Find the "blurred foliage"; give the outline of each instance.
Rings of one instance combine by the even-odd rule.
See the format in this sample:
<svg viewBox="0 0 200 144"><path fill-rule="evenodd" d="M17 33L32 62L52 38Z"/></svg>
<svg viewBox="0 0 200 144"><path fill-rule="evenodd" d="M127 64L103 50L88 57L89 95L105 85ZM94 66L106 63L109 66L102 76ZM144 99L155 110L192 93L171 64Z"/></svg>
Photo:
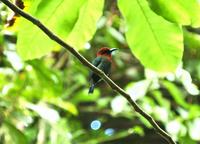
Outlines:
<svg viewBox="0 0 200 144"><path fill-rule="evenodd" d="M125 99L111 90L106 83L101 82L95 90L94 95L88 95L88 70L75 58L71 54L60 48L39 59L34 59L23 62L16 51L16 38L18 41L18 36L16 33L16 27L6 27L8 18L14 14L1 3L0 4L0 103L0 143L3 144L106 144L128 144L132 143L151 144L161 144L166 143L160 136L156 134L151 125L142 117L133 111ZM133 49L130 50L125 40L125 24L117 8L115 1L110 0L105 2L104 11L103 15L98 22L96 32L92 39L82 47L80 52L89 60L93 59L98 48L102 46L114 47L121 48L114 55L113 65L111 78L121 87L131 94L132 98L137 101L139 105L157 121L161 127L167 131L172 137L180 143L193 144L198 144L200 141L200 96L199 92L200 86L200 54L199 40L200 28L184 27L184 53L182 62L174 73L168 73L162 74L143 67L139 62L132 54ZM35 47L36 52L46 47L41 43L44 41L39 41L42 47ZM33 45L33 41L28 41L29 45ZM63 27L57 27L62 31L64 32ZM81 25L83 20L78 19ZM30 47L25 47L27 52ZM176 14L174 18L180 18ZM33 40L38 38L33 36ZM146 36L147 32L142 34ZM30 29L35 26L31 25ZM27 4L31 1L27 0ZM24 37L29 35L21 35ZM151 61L150 57L147 61Z"/></svg>

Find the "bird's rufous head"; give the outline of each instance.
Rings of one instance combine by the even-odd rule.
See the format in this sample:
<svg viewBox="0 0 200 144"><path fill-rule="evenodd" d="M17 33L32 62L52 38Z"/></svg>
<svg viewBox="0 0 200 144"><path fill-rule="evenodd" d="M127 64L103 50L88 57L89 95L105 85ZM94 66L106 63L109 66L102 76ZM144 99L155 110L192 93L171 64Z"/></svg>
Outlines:
<svg viewBox="0 0 200 144"><path fill-rule="evenodd" d="M97 52L97 56L106 56L110 58L111 58L111 55L113 51L117 50L117 48L111 48L111 49L107 47L104 47L100 48L101 49Z"/></svg>

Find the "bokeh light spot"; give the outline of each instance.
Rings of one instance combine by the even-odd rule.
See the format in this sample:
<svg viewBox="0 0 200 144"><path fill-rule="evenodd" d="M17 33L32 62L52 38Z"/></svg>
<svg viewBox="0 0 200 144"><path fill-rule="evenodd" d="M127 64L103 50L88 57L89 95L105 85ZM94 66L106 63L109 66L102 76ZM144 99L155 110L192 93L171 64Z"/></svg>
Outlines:
<svg viewBox="0 0 200 144"><path fill-rule="evenodd" d="M110 136L114 134L114 129L113 128L110 128L106 129L104 133L106 133L104 134Z"/></svg>
<svg viewBox="0 0 200 144"><path fill-rule="evenodd" d="M92 121L90 125L91 129L96 130L98 130L101 126L101 122L99 120L95 120L93 121Z"/></svg>

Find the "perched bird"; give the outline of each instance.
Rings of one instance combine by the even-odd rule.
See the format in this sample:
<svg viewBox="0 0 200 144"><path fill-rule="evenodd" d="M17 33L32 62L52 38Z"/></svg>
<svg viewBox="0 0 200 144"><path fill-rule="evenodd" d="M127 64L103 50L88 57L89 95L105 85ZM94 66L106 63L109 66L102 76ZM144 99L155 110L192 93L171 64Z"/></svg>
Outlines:
<svg viewBox="0 0 200 144"><path fill-rule="evenodd" d="M106 47L104 47L102 48L97 52L97 56L92 62L92 64L101 70L107 75L109 74L111 67L112 61L111 63L112 56L113 55L111 55L113 51L118 50L115 48L110 49ZM93 93L94 89L94 88L96 85L101 79L98 75L93 72L90 72L89 81L90 79L90 86L88 94L89 93Z"/></svg>

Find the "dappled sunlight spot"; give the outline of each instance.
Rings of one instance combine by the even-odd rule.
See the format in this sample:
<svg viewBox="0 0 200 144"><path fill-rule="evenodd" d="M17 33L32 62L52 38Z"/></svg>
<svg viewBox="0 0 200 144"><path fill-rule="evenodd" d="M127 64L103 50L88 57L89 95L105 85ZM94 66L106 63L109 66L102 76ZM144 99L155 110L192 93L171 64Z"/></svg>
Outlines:
<svg viewBox="0 0 200 144"><path fill-rule="evenodd" d="M182 63L180 63L177 67L175 71L176 72L170 72L166 73L166 75L165 76L168 81L174 81L177 79L175 78L180 78L180 77L182 73Z"/></svg>
<svg viewBox="0 0 200 144"><path fill-rule="evenodd" d="M196 85L192 82L192 78L189 72L186 70L182 68L182 64L180 64L177 68L175 73L170 73L166 75L167 80L171 81L175 81L176 79L177 78L180 82L181 80L181 82L186 90L190 95L199 95L200 93L200 91Z"/></svg>
<svg viewBox="0 0 200 144"><path fill-rule="evenodd" d="M30 126L28 125L30 124L34 121L32 117L30 116L26 116L26 118L24 118L24 126L26 127Z"/></svg>
<svg viewBox="0 0 200 144"><path fill-rule="evenodd" d="M172 135L174 139L177 139L177 137L179 133L181 130L181 125L179 121L175 120L172 121L168 123L167 122L166 129L171 135Z"/></svg>
<svg viewBox="0 0 200 144"><path fill-rule="evenodd" d="M99 29L103 27L103 25L104 27L107 21L107 20L105 16L101 16L101 17L98 21L96 25L97 29Z"/></svg>
<svg viewBox="0 0 200 144"><path fill-rule="evenodd" d="M182 70L181 79L183 83L191 83L192 81L192 79L188 71L184 70Z"/></svg>
<svg viewBox="0 0 200 144"><path fill-rule="evenodd" d="M199 91L197 86L196 85L192 83L192 79L190 73L187 71L183 69L182 69L180 77L180 79L188 93L192 95L199 95L200 91Z"/></svg>
<svg viewBox="0 0 200 144"><path fill-rule="evenodd" d="M86 49L90 49L91 47L91 45L88 41L86 44L85 42L84 48Z"/></svg>
<svg viewBox="0 0 200 144"><path fill-rule="evenodd" d="M22 69L23 68L23 64L20 58L15 51L4 51L4 53L7 57L13 68L18 71Z"/></svg>
<svg viewBox="0 0 200 144"><path fill-rule="evenodd" d="M2 90L2 94L4 95L8 94L9 90L14 87L14 84L12 82L11 84L5 85Z"/></svg>
<svg viewBox="0 0 200 144"><path fill-rule="evenodd" d="M199 95L200 93L200 91L196 85L192 82L192 78L189 72L181 67L183 66L181 65L179 65L178 68L177 68L175 73L170 73L165 77L170 81L175 81L176 79L177 78L180 82L181 80L181 82L186 90L190 95Z"/></svg>
<svg viewBox="0 0 200 144"><path fill-rule="evenodd" d="M55 84L58 84L59 82L58 77L57 79L56 75L53 74L50 76L52 80L53 80Z"/></svg>
<svg viewBox="0 0 200 144"><path fill-rule="evenodd" d="M124 98L120 96L116 96L111 102L111 107L113 111L113 112L118 113L119 113L123 111L127 103L127 102Z"/></svg>
<svg viewBox="0 0 200 144"><path fill-rule="evenodd" d="M28 65L24 68L28 71L32 71L32 69L33 69L31 65Z"/></svg>
<svg viewBox="0 0 200 144"><path fill-rule="evenodd" d="M67 132L66 136L68 139L72 139L73 137L71 133L69 132Z"/></svg>
<svg viewBox="0 0 200 144"><path fill-rule="evenodd" d="M133 128L129 128L128 131L129 135L130 134L134 133L134 129Z"/></svg>
<svg viewBox="0 0 200 144"><path fill-rule="evenodd" d="M125 39L121 32L117 31L118 30L112 27L108 27L107 30L109 34L119 42L123 44L125 43Z"/></svg>
<svg viewBox="0 0 200 144"><path fill-rule="evenodd" d="M180 113L180 114L183 119L188 119L189 117L189 112L186 110L180 107L176 110Z"/></svg>
<svg viewBox="0 0 200 144"><path fill-rule="evenodd" d="M6 17L7 13L6 11L1 11L0 14L1 17ZM1 8L0 7L0 9L1 9Z"/></svg>
<svg viewBox="0 0 200 144"><path fill-rule="evenodd" d="M133 83L127 87L127 91L130 95L132 99L133 101L134 99L134 101L139 99L145 96L146 92L147 92L151 82L150 80L143 80L138 82L137 82L133 84Z"/></svg>
<svg viewBox="0 0 200 144"><path fill-rule="evenodd" d="M33 118L31 116L27 116L25 117L21 117L19 121L16 123L16 127L21 130L22 130L26 127L27 127L33 122Z"/></svg>
<svg viewBox="0 0 200 144"><path fill-rule="evenodd" d="M172 73L170 73L166 75L167 80L171 81L175 81L175 75Z"/></svg>
<svg viewBox="0 0 200 144"><path fill-rule="evenodd" d="M192 83L188 83L190 84L186 85L186 87L185 87L189 94L194 95L199 95L200 92L199 91L197 86Z"/></svg>
<svg viewBox="0 0 200 144"><path fill-rule="evenodd" d="M153 70L146 68L145 71L145 77L148 79L157 79L159 77L159 73Z"/></svg>
<svg viewBox="0 0 200 144"><path fill-rule="evenodd" d="M180 64L177 68L175 72L176 77L179 78L180 78L182 74L182 69L183 71L182 66L182 64Z"/></svg>
<svg viewBox="0 0 200 144"><path fill-rule="evenodd" d="M114 134L115 130L113 128L109 128L104 131L105 135L110 136L112 136Z"/></svg>
<svg viewBox="0 0 200 144"><path fill-rule="evenodd" d="M147 68L145 68L145 75L146 79L149 79L154 80L160 78L168 77L173 80L174 78L175 80L174 73L175 72L160 72Z"/></svg>
<svg viewBox="0 0 200 144"><path fill-rule="evenodd" d="M142 106L145 111L145 112L149 113L149 114L153 112L153 109L151 105L147 103L144 103Z"/></svg>
<svg viewBox="0 0 200 144"><path fill-rule="evenodd" d="M11 75L13 75L15 73L13 69L9 68L0 68L0 74Z"/></svg>
<svg viewBox="0 0 200 144"><path fill-rule="evenodd" d="M53 124L57 122L60 118L59 113L55 110L50 108L45 105L36 105L31 103L27 103L26 106L28 108L34 111L39 114L42 118L48 121L48 122Z"/></svg>
<svg viewBox="0 0 200 144"><path fill-rule="evenodd" d="M99 120L95 120L91 122L90 126L92 130L96 130L100 129L101 125L101 122Z"/></svg>
<svg viewBox="0 0 200 144"><path fill-rule="evenodd" d="M200 118L196 118L193 122L189 124L189 133L190 137L194 140L198 140L199 142L200 138Z"/></svg>
<svg viewBox="0 0 200 144"><path fill-rule="evenodd" d="M168 112L166 108L162 107L156 106L154 110L154 113L155 117L156 117L162 121L165 122L169 121L168 120Z"/></svg>

